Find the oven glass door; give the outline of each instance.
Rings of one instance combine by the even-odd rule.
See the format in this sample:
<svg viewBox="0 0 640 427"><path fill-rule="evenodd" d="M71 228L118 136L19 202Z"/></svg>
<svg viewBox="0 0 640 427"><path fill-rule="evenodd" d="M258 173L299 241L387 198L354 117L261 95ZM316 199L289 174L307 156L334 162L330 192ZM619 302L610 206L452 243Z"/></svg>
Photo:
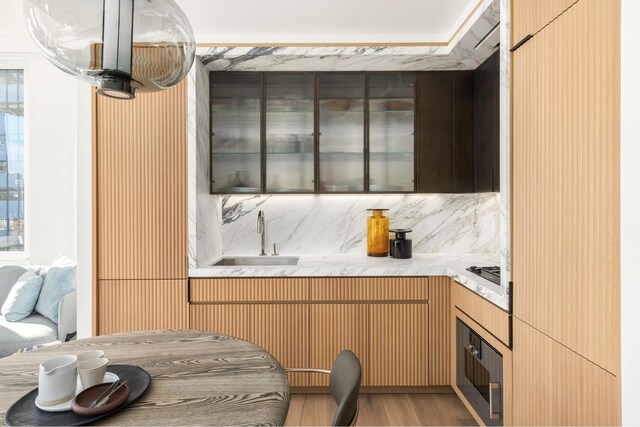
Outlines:
<svg viewBox="0 0 640 427"><path fill-rule="evenodd" d="M456 334L457 386L482 419L488 425L503 425L502 416L502 355L499 353L463 322L457 319Z"/></svg>

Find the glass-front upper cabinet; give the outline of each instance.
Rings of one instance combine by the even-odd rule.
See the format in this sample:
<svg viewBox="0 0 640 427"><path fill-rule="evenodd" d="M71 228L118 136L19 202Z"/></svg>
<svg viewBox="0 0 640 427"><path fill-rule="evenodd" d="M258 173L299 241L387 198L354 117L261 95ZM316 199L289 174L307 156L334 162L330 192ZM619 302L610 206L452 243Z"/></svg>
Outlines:
<svg viewBox="0 0 640 427"><path fill-rule="evenodd" d="M319 176L319 191L324 193L333 192L364 192L365 162L364 154L365 140L365 127L364 122L366 81L364 73L319 74Z"/></svg>
<svg viewBox="0 0 640 427"><path fill-rule="evenodd" d="M261 193L261 77L261 73L229 73L212 73L210 78L211 118L211 193Z"/></svg>
<svg viewBox="0 0 640 427"><path fill-rule="evenodd" d="M414 162L415 140L414 136L415 90L415 77L413 73L389 73L379 74L369 74L369 192L413 192L415 188L414 181Z"/></svg>
<svg viewBox="0 0 640 427"><path fill-rule="evenodd" d="M314 176L315 106L315 74L310 73L265 74L266 124L266 193L296 193L315 192Z"/></svg>

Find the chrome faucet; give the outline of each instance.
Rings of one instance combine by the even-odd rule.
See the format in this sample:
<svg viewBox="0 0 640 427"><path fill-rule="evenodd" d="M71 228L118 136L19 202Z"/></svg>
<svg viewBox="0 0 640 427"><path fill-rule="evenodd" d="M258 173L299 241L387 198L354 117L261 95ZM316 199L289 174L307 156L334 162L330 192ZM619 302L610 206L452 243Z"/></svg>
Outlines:
<svg viewBox="0 0 640 427"><path fill-rule="evenodd" d="M257 225L257 231L261 236L261 251L260 256L266 256L267 254L265 251L265 230L266 232L265 226L264 213L261 209L258 214Z"/></svg>

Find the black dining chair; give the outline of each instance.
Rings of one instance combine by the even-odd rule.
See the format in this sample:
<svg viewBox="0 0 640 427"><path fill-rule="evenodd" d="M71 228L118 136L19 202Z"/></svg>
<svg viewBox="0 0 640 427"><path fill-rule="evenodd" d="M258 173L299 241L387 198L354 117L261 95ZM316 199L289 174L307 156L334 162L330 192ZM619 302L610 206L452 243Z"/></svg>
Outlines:
<svg viewBox="0 0 640 427"><path fill-rule="evenodd" d="M359 359L354 353L349 350L342 350L337 357L331 370L308 368L286 368L285 372L309 372L326 374L330 375L329 380L329 386L330 392L338 407L331 426L350 426L355 424L358 413L358 400L361 383L362 373L362 368Z"/></svg>

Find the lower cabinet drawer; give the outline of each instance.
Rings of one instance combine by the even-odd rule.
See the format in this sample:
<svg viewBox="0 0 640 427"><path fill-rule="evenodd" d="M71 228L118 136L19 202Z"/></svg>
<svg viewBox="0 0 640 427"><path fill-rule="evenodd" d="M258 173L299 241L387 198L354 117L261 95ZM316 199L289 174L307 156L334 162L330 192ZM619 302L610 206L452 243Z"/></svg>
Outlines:
<svg viewBox="0 0 640 427"><path fill-rule="evenodd" d="M190 279L190 301L197 303L214 303L233 302L237 303L256 302L287 302L291 301L306 302L309 297L309 279L305 278L217 278L213 279Z"/></svg>
<svg viewBox="0 0 640 427"><path fill-rule="evenodd" d="M410 277L402 278L380 277L354 277L350 278L334 277L328 278L310 278L309 291L311 301L337 302L344 301L379 301L383 302L400 301L427 301L428 295L429 277Z"/></svg>

